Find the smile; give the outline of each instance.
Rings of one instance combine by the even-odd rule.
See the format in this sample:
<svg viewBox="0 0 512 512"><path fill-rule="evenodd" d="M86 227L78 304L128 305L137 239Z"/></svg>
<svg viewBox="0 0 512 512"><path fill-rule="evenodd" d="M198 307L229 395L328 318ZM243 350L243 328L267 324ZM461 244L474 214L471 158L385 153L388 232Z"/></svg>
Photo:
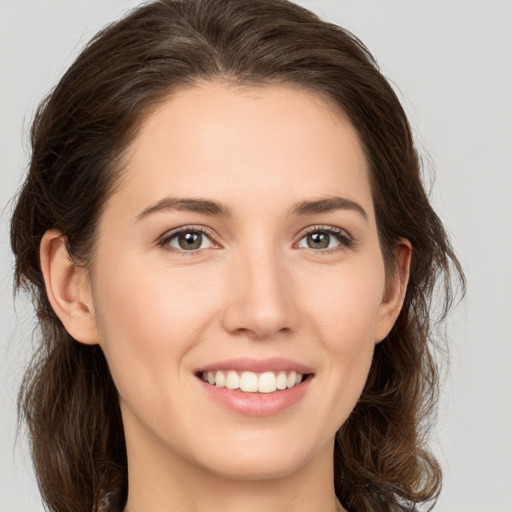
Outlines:
<svg viewBox="0 0 512 512"><path fill-rule="evenodd" d="M196 369L194 373L200 389L209 400L238 415L258 417L275 415L298 406L310 388L315 376L315 370L308 365L298 361L281 357L273 357L262 359L257 359L250 357L236 358L213 362Z"/></svg>
<svg viewBox="0 0 512 512"><path fill-rule="evenodd" d="M267 371L259 373L248 371L238 372L235 370L230 370L224 371L219 370L215 371L205 371L201 373L202 380L210 384L220 388L226 388L232 390L239 390L246 393L272 393L295 387L302 382L304 375L295 371L281 371L277 372Z"/></svg>

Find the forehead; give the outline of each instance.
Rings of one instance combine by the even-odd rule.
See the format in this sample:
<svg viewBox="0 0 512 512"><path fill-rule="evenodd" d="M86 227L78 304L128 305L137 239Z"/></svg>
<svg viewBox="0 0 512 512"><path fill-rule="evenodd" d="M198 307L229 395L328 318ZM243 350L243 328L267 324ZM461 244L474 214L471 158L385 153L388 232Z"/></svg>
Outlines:
<svg viewBox="0 0 512 512"><path fill-rule="evenodd" d="M124 196L124 201L141 209L148 202L164 196L211 197L217 200L232 202L244 197L242 204L256 206L260 199L274 197L291 203L303 200L305 196L344 195L350 198L371 203L367 161L355 130L344 113L323 97L311 91L279 85L271 85L243 88L221 83L203 83L177 92L156 108L142 123L138 134L127 154L125 174L119 193ZM367 210L372 211L372 204L366 204Z"/></svg>

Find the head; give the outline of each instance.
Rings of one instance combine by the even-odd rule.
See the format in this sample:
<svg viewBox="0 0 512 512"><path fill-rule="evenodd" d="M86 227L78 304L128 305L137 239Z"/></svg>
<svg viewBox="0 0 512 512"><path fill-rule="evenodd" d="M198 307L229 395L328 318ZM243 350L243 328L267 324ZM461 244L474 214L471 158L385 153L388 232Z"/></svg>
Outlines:
<svg viewBox="0 0 512 512"><path fill-rule="evenodd" d="M121 504L126 497L127 467L123 422L115 376L105 339L109 324L99 278L105 251L104 230L134 184L134 169L143 168L140 158L151 139L148 133L181 118L176 108L188 106L202 123L203 112L222 112L222 102L235 112L259 100L261 119L271 120L279 104L294 112L302 100L305 112L325 116L317 122L324 128L332 117L330 136L355 147L359 178L368 186L369 202L364 211L373 221L385 293L398 292L399 298L390 323L383 328L365 358L364 378L338 428L334 453L336 493L347 509L387 510L393 505L417 503L434 499L440 488L440 469L424 447L425 419L436 400L437 372L431 351L432 341L430 303L435 283L440 277L446 286L445 312L450 304L449 271L451 262L457 264L440 221L432 209L422 185L419 163L407 119L398 99L364 46L347 31L322 21L303 8L281 0L202 0L183 2L164 0L145 5L96 35L38 110L32 131L32 162L13 216L11 239L16 258L16 281L33 291L41 327L42 347L25 380L20 402L31 431L34 459L43 496L59 510L78 504L77 509L91 510L108 494ZM52 251L64 251L80 279L80 290L90 290L89 309L94 310L95 330L87 327L70 328L48 290L48 258ZM209 195L222 194L228 181L219 171L219 187L205 188ZM232 309L224 324L236 324L242 313ZM325 153L320 137L310 160ZM260 175L264 183L273 176L267 171ZM253 139L260 132L245 127ZM170 174L169 186L175 186L176 175Z"/></svg>

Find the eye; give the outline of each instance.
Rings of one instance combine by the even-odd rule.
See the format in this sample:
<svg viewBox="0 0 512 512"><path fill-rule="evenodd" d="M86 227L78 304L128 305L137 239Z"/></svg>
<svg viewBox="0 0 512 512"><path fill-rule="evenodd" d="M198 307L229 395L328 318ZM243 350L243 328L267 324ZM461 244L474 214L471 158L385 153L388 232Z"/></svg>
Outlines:
<svg viewBox="0 0 512 512"><path fill-rule="evenodd" d="M345 231L332 227L323 227L319 228L315 228L302 236L296 247L318 250L337 249L335 248L349 247L353 243L351 238Z"/></svg>
<svg viewBox="0 0 512 512"><path fill-rule="evenodd" d="M162 238L159 242L160 246L169 248L169 249L182 252L192 252L213 247L213 242L206 232L200 229L184 228L182 229L173 231Z"/></svg>

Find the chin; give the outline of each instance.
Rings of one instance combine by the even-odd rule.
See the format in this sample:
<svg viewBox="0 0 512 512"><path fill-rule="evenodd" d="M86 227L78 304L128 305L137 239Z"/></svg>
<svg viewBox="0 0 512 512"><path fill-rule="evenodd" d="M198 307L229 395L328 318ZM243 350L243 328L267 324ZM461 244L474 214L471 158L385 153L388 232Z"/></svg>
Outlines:
<svg viewBox="0 0 512 512"><path fill-rule="evenodd" d="M332 461L332 443L328 443L325 450L318 450L318 446L308 446L301 437L293 434L287 440L277 439L271 440L269 435L267 441L255 440L246 445L221 444L230 448L219 453L215 450L209 454L202 453L202 465L221 477L236 480L248 480L246 481L281 479L297 473L306 466L314 462L315 458L321 458L325 455ZM292 439L295 443L289 443Z"/></svg>
<svg viewBox="0 0 512 512"><path fill-rule="evenodd" d="M304 465L306 461L302 459L289 459L282 456L264 457L239 458L235 455L232 459L226 460L224 464L218 464L209 470L215 473L220 477L224 479L243 481L258 481L273 480L285 478L298 472Z"/></svg>

